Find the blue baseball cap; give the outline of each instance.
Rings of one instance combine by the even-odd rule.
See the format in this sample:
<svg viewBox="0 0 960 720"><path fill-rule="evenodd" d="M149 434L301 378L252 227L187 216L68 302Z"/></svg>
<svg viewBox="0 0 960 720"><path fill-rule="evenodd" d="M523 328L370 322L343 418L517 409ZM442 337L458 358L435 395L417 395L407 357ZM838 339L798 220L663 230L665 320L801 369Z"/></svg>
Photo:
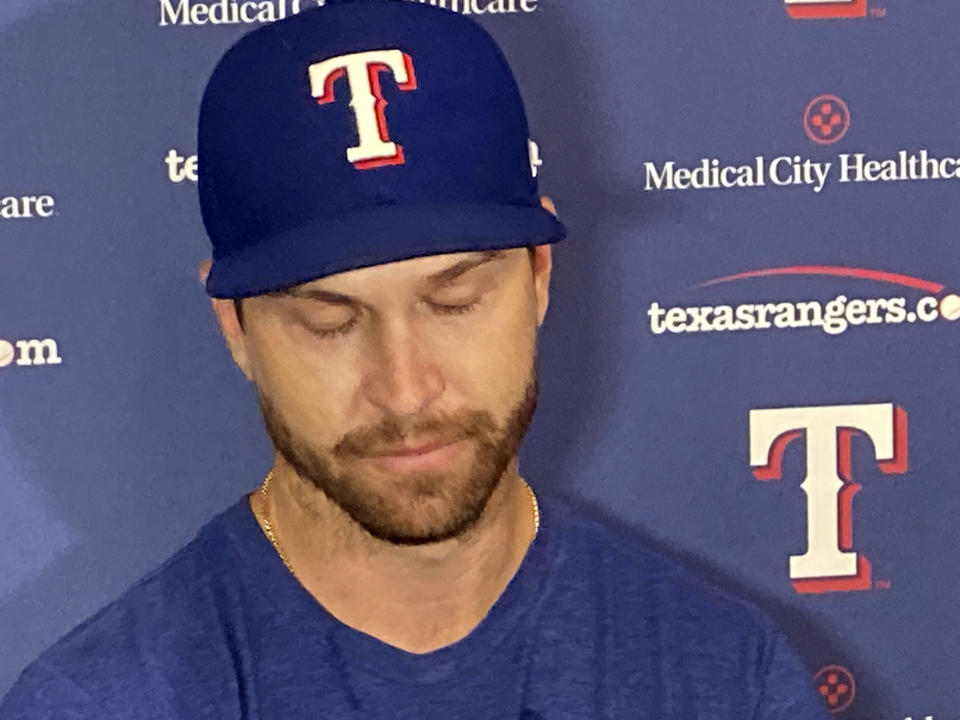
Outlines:
<svg viewBox="0 0 960 720"><path fill-rule="evenodd" d="M348 270L432 254L499 249L556 242L566 236L564 225L540 205L536 174L539 161L517 84L499 47L481 24L460 13L408 0L327 0L327 4L259 28L243 37L226 52L213 71L201 101L198 138L200 208L213 248L213 264L205 286L212 297L239 298L262 294Z"/></svg>

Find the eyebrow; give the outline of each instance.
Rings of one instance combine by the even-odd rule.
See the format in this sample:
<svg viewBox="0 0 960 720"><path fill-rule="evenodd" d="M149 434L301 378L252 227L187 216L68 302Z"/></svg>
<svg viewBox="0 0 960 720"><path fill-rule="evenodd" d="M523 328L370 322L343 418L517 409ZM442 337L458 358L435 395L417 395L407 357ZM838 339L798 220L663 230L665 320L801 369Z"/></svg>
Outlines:
<svg viewBox="0 0 960 720"><path fill-rule="evenodd" d="M354 305L358 302L351 296L316 288L291 287L277 291L275 294L277 295L308 299L342 305Z"/></svg>
<svg viewBox="0 0 960 720"><path fill-rule="evenodd" d="M442 285L450 282L472 269L505 256L503 250L490 250L476 256L462 260L447 268L427 277L428 282L435 285ZM294 286L268 294L282 295L313 300L342 305L356 305L358 301L352 296L318 288Z"/></svg>
<svg viewBox="0 0 960 720"><path fill-rule="evenodd" d="M433 284L440 285L450 282L468 271L474 268L494 260L504 257L505 253L501 250L490 250L484 252L480 255L462 260L448 268L428 276L427 281Z"/></svg>

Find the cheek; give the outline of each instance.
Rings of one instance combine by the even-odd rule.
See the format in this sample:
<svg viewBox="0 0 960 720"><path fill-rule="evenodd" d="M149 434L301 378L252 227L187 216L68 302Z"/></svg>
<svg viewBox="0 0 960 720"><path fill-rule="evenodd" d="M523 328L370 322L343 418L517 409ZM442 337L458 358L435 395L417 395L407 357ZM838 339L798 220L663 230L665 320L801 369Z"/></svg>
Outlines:
<svg viewBox="0 0 960 720"><path fill-rule="evenodd" d="M321 444L328 445L337 441L348 428L344 427L357 382L357 363L348 362L344 353L321 352L309 342L298 341L285 336L277 336L261 346L257 355L257 383L280 411L293 432Z"/></svg>
<svg viewBox="0 0 960 720"><path fill-rule="evenodd" d="M528 312L526 306L520 303L503 303L485 316L484 321L473 326L450 346L450 356L455 361L447 364L448 386L459 391L468 405L479 408L483 407L500 414L516 403L526 384L535 355L536 329L536 314Z"/></svg>

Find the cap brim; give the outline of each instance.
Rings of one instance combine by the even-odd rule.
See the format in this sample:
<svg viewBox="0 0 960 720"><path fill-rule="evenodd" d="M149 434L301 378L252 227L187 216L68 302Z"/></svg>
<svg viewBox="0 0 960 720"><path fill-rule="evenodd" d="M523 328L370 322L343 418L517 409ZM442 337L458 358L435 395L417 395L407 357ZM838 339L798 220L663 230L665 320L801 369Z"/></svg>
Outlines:
<svg viewBox="0 0 960 720"><path fill-rule="evenodd" d="M206 285L208 295L220 298L241 298L263 294L345 271L429 255L511 248L557 242L566 236L566 228L552 213L540 207L468 203L458 204L417 205L419 206L392 205L369 208L331 218L262 240L231 256L215 258Z"/></svg>

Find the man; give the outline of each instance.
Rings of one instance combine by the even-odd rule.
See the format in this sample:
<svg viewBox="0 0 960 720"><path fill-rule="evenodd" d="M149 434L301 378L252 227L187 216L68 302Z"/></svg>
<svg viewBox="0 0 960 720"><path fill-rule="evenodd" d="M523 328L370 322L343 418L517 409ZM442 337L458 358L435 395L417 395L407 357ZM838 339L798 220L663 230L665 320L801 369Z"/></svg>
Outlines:
<svg viewBox="0 0 960 720"><path fill-rule="evenodd" d="M537 403L536 339L548 305L552 244L566 232L537 192L536 160L516 84L500 51L479 25L457 13L399 0L343 0L255 31L239 41L217 65L200 105L201 208L215 254L205 285L235 362L255 387L275 453L274 466L260 488L208 524L195 540L111 605L68 635L28 669L0 707L2 720L176 718L349 718L470 719L539 718L812 719L826 716L803 668L782 636L751 608L721 594L552 498L538 498L518 473L517 452Z"/></svg>

